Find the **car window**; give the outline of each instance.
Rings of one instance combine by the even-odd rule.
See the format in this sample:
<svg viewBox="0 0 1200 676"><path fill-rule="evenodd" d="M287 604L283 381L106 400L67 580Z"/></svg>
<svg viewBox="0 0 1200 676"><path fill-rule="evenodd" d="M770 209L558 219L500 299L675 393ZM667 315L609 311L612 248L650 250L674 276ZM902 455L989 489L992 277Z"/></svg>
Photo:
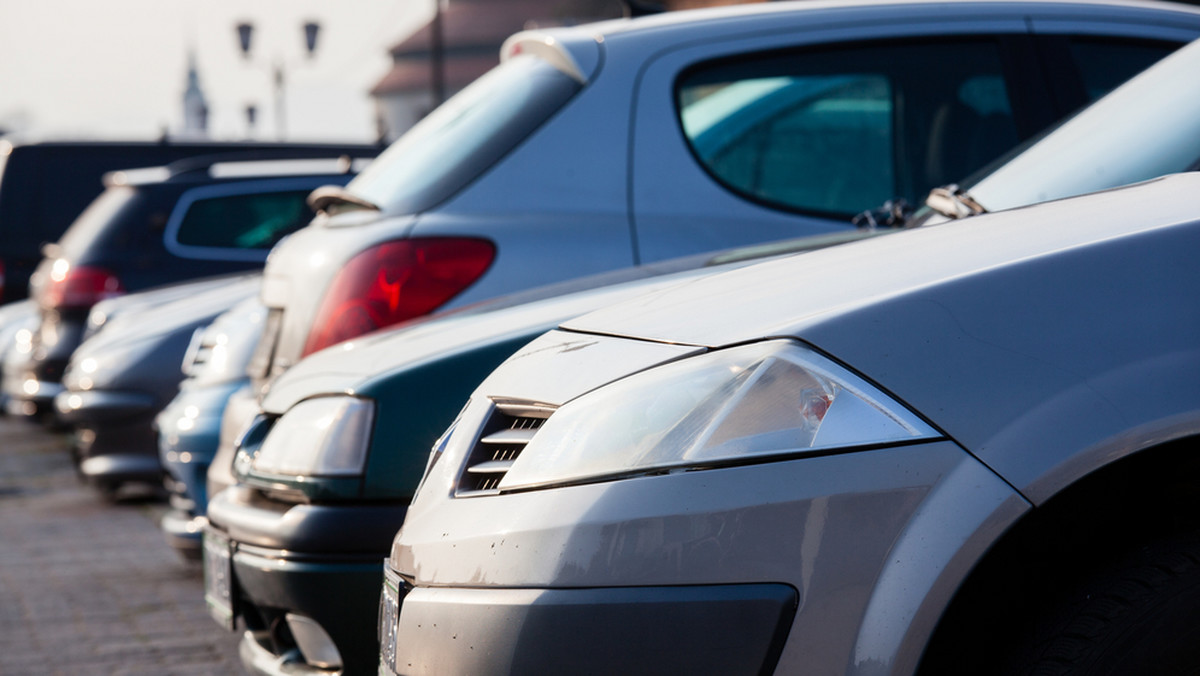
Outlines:
<svg viewBox="0 0 1200 676"><path fill-rule="evenodd" d="M698 161L717 181L745 197L784 209L849 215L899 196L913 201L933 187L960 177L985 164L1018 141L997 43L989 38L974 40L878 44L781 54L702 65L685 72L677 82L676 97L681 127Z"/></svg>
<svg viewBox="0 0 1200 676"><path fill-rule="evenodd" d="M349 191L379 206L389 213L414 213L428 209L448 198L492 165L564 105L582 85L545 61L531 54L522 54L506 61L471 84L435 110L395 142L346 187Z"/></svg>
<svg viewBox="0 0 1200 676"><path fill-rule="evenodd" d="M288 234L306 225L314 215L305 202L309 190L230 195L195 200L189 207L180 224L176 237L178 244L186 246L243 249L268 249Z"/></svg>
<svg viewBox="0 0 1200 676"><path fill-rule="evenodd" d="M63 255L75 258L92 247L100 248L108 244L117 248L128 245L128 235L124 232L133 228L113 227L132 219L140 223L144 222L139 216L144 217L147 200L134 188L127 186L113 186L106 189L81 212L59 240L60 249Z"/></svg>
<svg viewBox="0 0 1200 676"><path fill-rule="evenodd" d="M1200 88L1183 84L1193 82L1200 69L1200 42L1194 42L1168 57L1032 143L1015 151L1009 161L964 180L962 185L978 203L991 212L1096 191L1150 179L1170 173L1193 170L1200 164Z"/></svg>
<svg viewBox="0 0 1200 676"><path fill-rule="evenodd" d="M1073 37L1068 42L1069 50L1078 69L1089 102L1097 100L1119 85L1163 58L1179 47L1176 43L1131 42L1121 43L1096 38Z"/></svg>

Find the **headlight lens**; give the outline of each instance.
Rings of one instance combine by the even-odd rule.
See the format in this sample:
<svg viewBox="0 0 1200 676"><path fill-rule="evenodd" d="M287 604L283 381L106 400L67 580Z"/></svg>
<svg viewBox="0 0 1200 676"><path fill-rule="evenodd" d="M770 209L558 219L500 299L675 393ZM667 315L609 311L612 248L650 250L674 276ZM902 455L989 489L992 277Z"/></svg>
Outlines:
<svg viewBox="0 0 1200 676"><path fill-rule="evenodd" d="M246 464L248 473L278 476L360 476L364 470L375 408L371 401L343 396L311 399L298 403L283 415L264 438L261 445Z"/></svg>
<svg viewBox="0 0 1200 676"><path fill-rule="evenodd" d="M530 441L499 485L500 491L668 468L724 464L769 456L802 454L843 448L887 444L941 436L937 431L871 384L828 359L792 341L775 340L709 353L638 373L573 400L556 411Z"/></svg>

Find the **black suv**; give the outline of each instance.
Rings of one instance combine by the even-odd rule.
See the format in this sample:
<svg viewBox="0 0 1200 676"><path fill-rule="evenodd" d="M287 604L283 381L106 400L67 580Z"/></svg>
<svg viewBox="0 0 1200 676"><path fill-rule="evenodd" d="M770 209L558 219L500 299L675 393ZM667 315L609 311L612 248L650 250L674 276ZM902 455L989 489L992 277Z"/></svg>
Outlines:
<svg viewBox="0 0 1200 676"><path fill-rule="evenodd" d="M72 353L82 340L91 306L106 298L180 281L260 269L271 247L284 236L307 224L313 215L305 200L316 186L348 183L354 162L349 157L246 161L240 153L236 162L224 157L190 158L165 167L112 172L104 177L106 189L76 220L57 243L44 246L45 256L30 279L31 298L39 305L41 320L25 363L5 365L4 385L9 413L35 415L51 412L53 398L61 389L61 375Z"/></svg>
<svg viewBox="0 0 1200 676"><path fill-rule="evenodd" d="M353 144L243 142L97 141L20 142L0 137L0 303L26 298L29 276L42 256L41 245L57 240L84 208L103 191L102 176L107 172L133 167L162 166L191 157L237 152L269 153L274 157L311 157L340 153L371 156L380 150L376 146Z"/></svg>

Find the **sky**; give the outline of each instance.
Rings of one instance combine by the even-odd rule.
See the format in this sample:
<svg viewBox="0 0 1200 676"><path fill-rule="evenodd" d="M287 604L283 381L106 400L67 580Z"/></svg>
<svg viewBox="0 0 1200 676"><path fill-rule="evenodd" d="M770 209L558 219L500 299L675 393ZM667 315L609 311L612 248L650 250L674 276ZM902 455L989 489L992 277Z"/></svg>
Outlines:
<svg viewBox="0 0 1200 676"><path fill-rule="evenodd" d="M367 92L390 68L388 49L430 18L433 0L89 0L0 0L0 127L34 139L153 139L182 127L189 50L195 55L200 81L209 109L209 137L220 140L279 138L274 109L273 66L279 62L285 74L286 138L296 140L370 141L377 137L374 106ZM242 57L235 26L246 20L255 26L251 58ZM306 59L302 26L311 19L321 24L315 56ZM258 107L257 124L251 129L244 113L248 103Z"/></svg>

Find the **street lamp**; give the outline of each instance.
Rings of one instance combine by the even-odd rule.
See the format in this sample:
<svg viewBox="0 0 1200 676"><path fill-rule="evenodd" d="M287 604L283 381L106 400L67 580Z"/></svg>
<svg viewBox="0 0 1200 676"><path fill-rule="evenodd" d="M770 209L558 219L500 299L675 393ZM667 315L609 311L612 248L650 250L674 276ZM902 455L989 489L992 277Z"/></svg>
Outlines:
<svg viewBox="0 0 1200 676"><path fill-rule="evenodd" d="M431 31L430 52L432 109L439 107L446 99L445 83L445 30L443 12L443 0L434 0L434 14L430 27Z"/></svg>
<svg viewBox="0 0 1200 676"><path fill-rule="evenodd" d="M285 63L281 57L276 57L272 64L272 75L275 91L275 108L277 135L282 141L286 136L285 75ZM251 53L252 41L254 30L253 24L247 21L238 23L235 27L243 57L249 60ZM307 21L302 27L305 42L306 58L311 59L315 52L320 26L316 21ZM252 129L254 124L253 106L247 106L247 113L248 121Z"/></svg>

